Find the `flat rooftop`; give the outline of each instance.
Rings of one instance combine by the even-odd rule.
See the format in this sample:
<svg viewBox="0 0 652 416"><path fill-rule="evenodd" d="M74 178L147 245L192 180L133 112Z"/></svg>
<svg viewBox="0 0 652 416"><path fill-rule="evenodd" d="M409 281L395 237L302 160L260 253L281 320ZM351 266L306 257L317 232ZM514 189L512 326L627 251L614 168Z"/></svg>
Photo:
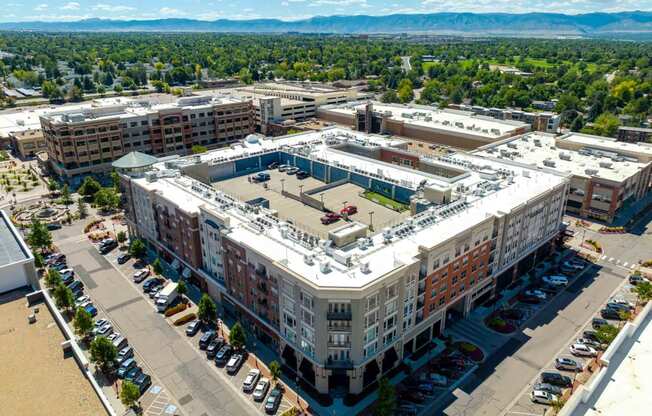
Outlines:
<svg viewBox="0 0 652 416"><path fill-rule="evenodd" d="M308 158L325 155L326 163L354 172L358 169L372 169L380 180L389 175L399 187L405 179L417 184L450 189L452 202L435 206L417 215L407 218L396 216L394 221L379 233L367 236L364 243L359 241L343 248L332 247L329 241L276 217L273 212L265 209L253 209L242 201L249 196L230 195L184 175L173 168L174 163L158 163L146 178L133 179L134 183L144 188L157 190L162 196L180 205L183 209L197 212L203 204L229 217L228 238L252 249L318 286L338 288L360 288L396 269L415 262L421 246L432 247L444 242L475 226L493 221L494 217L517 209L535 198L567 183L567 179L562 175L504 161L486 159L472 154L458 153L430 160L441 168L463 173L452 177L442 177L414 170L406 169L328 148L340 142L337 137L360 140L367 138L369 146L384 138L356 133L352 135L345 129L331 129L320 132L311 132L269 140L284 151ZM270 148L265 140L245 140L234 157L235 149L221 149L194 157L180 158L177 162L180 166L199 162L223 163L242 156L243 151L252 156L261 153L261 148ZM249 141L258 151L253 153L247 147ZM229 152L230 158L225 158L223 152ZM265 196L262 191L254 196Z"/></svg>
<svg viewBox="0 0 652 416"><path fill-rule="evenodd" d="M535 167L552 169L561 173L587 178L596 177L616 182L623 182L647 166L647 164L631 160L617 161L612 157L591 152L571 150L558 147L558 140L569 140L556 138L552 134L533 132L478 149L474 154L485 157L490 157L522 163ZM592 138L586 143L594 142Z"/></svg>
<svg viewBox="0 0 652 416"><path fill-rule="evenodd" d="M625 154L629 154L633 155L637 154L644 155L647 157L652 157L652 143L633 143L618 141L617 139L613 138L577 133L571 133L559 138L560 141L578 144L586 147Z"/></svg>
<svg viewBox="0 0 652 416"><path fill-rule="evenodd" d="M73 357L64 357L61 344L65 339L45 304L40 304L36 323L29 325L27 317L32 311L26 307L25 291L13 291L0 296L0 357L0 370L3 380L0 384L0 401L3 415L28 415L73 416L103 415L107 414L89 382L82 373Z"/></svg>
<svg viewBox="0 0 652 416"><path fill-rule="evenodd" d="M9 217L4 211L0 210L0 267L22 261L30 258L30 255L21 237L11 222Z"/></svg>
<svg viewBox="0 0 652 416"><path fill-rule="evenodd" d="M477 115L467 111L448 109L440 109L428 106L391 104L373 102L373 111L379 113L387 113L391 119L411 125L483 138L496 139L511 134L516 130L522 128L529 128L529 124L512 120L497 120L489 117ZM349 115L353 114L358 110L363 110L367 102L357 102L324 106L322 110Z"/></svg>

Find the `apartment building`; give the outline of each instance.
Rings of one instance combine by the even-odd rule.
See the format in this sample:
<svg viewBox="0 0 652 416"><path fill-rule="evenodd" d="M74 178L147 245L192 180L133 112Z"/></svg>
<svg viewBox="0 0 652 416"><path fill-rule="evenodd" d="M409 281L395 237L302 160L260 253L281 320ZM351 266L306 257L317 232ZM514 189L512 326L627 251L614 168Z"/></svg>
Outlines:
<svg viewBox="0 0 652 416"><path fill-rule="evenodd" d="M532 133L513 138L479 149L476 154L501 160L510 160L551 171L556 171L570 176L570 191L566 208L568 212L585 217L610 222L614 221L622 208L627 204L640 200L649 193L651 179L652 145L620 142L610 138L573 133L558 137L543 133Z"/></svg>
<svg viewBox="0 0 652 416"><path fill-rule="evenodd" d="M242 139L254 131L253 107L250 101L223 96L182 97L174 102L158 103L147 101L114 102L71 111L51 112L41 115L40 120L47 147L50 164L56 174L68 178L90 173L98 173L111 169L111 162L132 151L137 151L155 155L188 154L194 144L214 148L227 146Z"/></svg>
<svg viewBox="0 0 652 416"><path fill-rule="evenodd" d="M466 111L473 114L486 116L500 120L513 120L523 122L530 125L532 131L537 131L555 133L559 127L560 119L559 115L550 111L532 112L524 111L519 109L507 108L490 108L479 106L475 106L463 104L449 104L449 108L457 110Z"/></svg>
<svg viewBox="0 0 652 416"><path fill-rule="evenodd" d="M351 126L357 130L369 133L390 134L436 144L446 145L462 149L474 149L496 141L524 133L530 130L530 125L519 121L505 120L496 120L489 117L475 115L469 112L416 105L385 104L376 102L353 102L344 104L319 107L317 111L318 118L347 126Z"/></svg>
<svg viewBox="0 0 652 416"><path fill-rule="evenodd" d="M364 94L354 88L339 88L319 83L303 82L264 82L237 89L241 91L260 95L280 97L291 100L303 102L311 102L317 107L324 105L340 104L361 98Z"/></svg>
<svg viewBox="0 0 652 416"><path fill-rule="evenodd" d="M200 155L149 163L146 169L136 160L132 168L119 162L127 220L132 233L144 239L168 258L178 262L192 281L217 300L263 342L275 349L287 368L322 394L339 388L356 395L411 354L426 347L446 327L449 316L462 317L518 278L550 250L549 242L558 234L570 182L566 176L507 161L460 153L438 158L424 158L419 161L420 170L380 160L405 152L403 141L335 128L278 138L250 137L238 145ZM252 206L216 188L216 183L264 170L272 162L293 164L334 187L349 183L386 193L401 201L412 201L413 209L409 216L377 231L359 219L328 231L327 239L279 218L279 207ZM183 223L183 242L173 242L165 233ZM323 215L316 207L303 205L292 210L312 210L317 215Z"/></svg>
<svg viewBox="0 0 652 416"><path fill-rule="evenodd" d="M618 129L618 140L620 141L632 143L643 142L648 142L652 141L652 128L644 128L632 127L620 126Z"/></svg>
<svg viewBox="0 0 652 416"><path fill-rule="evenodd" d="M31 129L12 132L9 135L10 144L17 156L23 160L34 157L38 152L47 151L47 145L41 129Z"/></svg>

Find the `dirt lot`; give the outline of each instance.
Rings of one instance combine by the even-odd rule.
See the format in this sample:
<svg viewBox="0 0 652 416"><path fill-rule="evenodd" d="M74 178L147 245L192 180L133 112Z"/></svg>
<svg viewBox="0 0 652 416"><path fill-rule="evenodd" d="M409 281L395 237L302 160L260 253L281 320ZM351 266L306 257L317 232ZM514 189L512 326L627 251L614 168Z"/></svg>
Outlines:
<svg viewBox="0 0 652 416"><path fill-rule="evenodd" d="M273 170L268 172L271 178L266 184L267 188L261 184L249 183L247 176L238 177L214 183L214 187L245 201L259 197L263 197L269 200L271 209L277 210L280 218L285 220L290 219L300 228L317 235L326 238L328 231L346 224L341 220L328 225L321 225L320 218L325 214L318 210L281 194L282 190L298 195L301 189L306 191L325 184L320 180L310 177L300 180L295 176ZM374 211L373 220L375 231L379 230L381 226L388 224L393 221L409 216L409 211L400 214L380 205L359 196L363 189L356 185L349 183L328 190L323 193L325 207L337 213L345 205L355 205L358 209L358 213L350 217L354 220L368 224L370 219L369 212ZM316 193L315 198L320 199L320 195Z"/></svg>
<svg viewBox="0 0 652 416"><path fill-rule="evenodd" d="M30 325L27 320L29 311L23 294L12 293L0 296L0 359L0 374L2 378L0 385L0 413L6 415L46 415L50 416L101 415L107 414L90 384L82 374L73 357L64 358L60 344L64 338L45 304L38 305L37 323Z"/></svg>

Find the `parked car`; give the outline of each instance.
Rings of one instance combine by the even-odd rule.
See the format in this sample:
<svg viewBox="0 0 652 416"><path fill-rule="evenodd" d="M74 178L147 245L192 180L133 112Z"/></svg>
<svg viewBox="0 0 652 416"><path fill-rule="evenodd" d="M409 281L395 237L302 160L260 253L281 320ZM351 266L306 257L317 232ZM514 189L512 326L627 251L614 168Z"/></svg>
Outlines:
<svg viewBox="0 0 652 416"><path fill-rule="evenodd" d="M396 410L397 410L397 414L403 416L416 416L418 413L418 409L416 405L412 403L407 403L403 402L405 403L399 403L399 404Z"/></svg>
<svg viewBox="0 0 652 416"><path fill-rule="evenodd" d="M259 369L251 369L244 379L242 386L242 390L245 392L251 392L255 388L261 373Z"/></svg>
<svg viewBox="0 0 652 416"><path fill-rule="evenodd" d="M197 334L197 333L201 328L202 324L200 320L195 320L190 323L186 328L186 335L190 337L191 337Z"/></svg>
<svg viewBox="0 0 652 416"><path fill-rule="evenodd" d="M568 279L566 276L558 275L553 275L551 276L544 276L542 279L543 282L550 285L557 286L567 286L568 284Z"/></svg>
<svg viewBox="0 0 652 416"><path fill-rule="evenodd" d="M91 300L89 296L84 295L84 296L77 297L75 300L75 307L77 308L81 306L83 304Z"/></svg>
<svg viewBox="0 0 652 416"><path fill-rule="evenodd" d="M134 356L134 352L133 347L129 346L127 346L118 351L116 359L116 364L120 365L126 360L133 357Z"/></svg>
<svg viewBox="0 0 652 416"><path fill-rule="evenodd" d="M261 378L258 382L255 387L252 395L254 400L257 401L262 401L267 393L269 389L270 385L270 380L266 378Z"/></svg>
<svg viewBox="0 0 652 416"><path fill-rule="evenodd" d="M82 282L78 280L75 280L67 285L68 288L74 291L75 290L78 288L82 288L82 290L84 286Z"/></svg>
<svg viewBox="0 0 652 416"><path fill-rule="evenodd" d="M434 393L434 385L428 382L424 382L426 383L421 383L417 386L417 390L422 393L424 394L431 395Z"/></svg>
<svg viewBox="0 0 652 416"><path fill-rule="evenodd" d="M129 358L122 363L118 369L117 376L122 379L126 376L127 372L133 368L137 366L136 360L133 358Z"/></svg>
<svg viewBox="0 0 652 416"><path fill-rule="evenodd" d="M216 332L212 330L205 332L202 336L199 341L199 346L201 350L205 350L208 346L213 340L216 336Z"/></svg>
<svg viewBox="0 0 652 416"><path fill-rule="evenodd" d="M633 274L629 276L629 283L633 285L637 285L641 283L647 282L648 280L641 275L637 275Z"/></svg>
<svg viewBox="0 0 652 416"><path fill-rule="evenodd" d="M89 313L92 317L95 317L97 315L98 311L96 307L92 304L89 304L84 307L84 310Z"/></svg>
<svg viewBox="0 0 652 416"><path fill-rule="evenodd" d="M215 361L216 365L224 365L227 363L231 356L232 352L232 347L228 344L226 344L218 351L215 357Z"/></svg>
<svg viewBox="0 0 652 416"><path fill-rule="evenodd" d="M146 279L149 275L150 273L149 269L145 268L143 268L136 272L133 276L133 280L135 283L139 283Z"/></svg>
<svg viewBox="0 0 652 416"><path fill-rule="evenodd" d="M539 404L550 405L554 402L558 400L558 397L548 392L544 391L537 390L533 390L530 395L531 401Z"/></svg>
<svg viewBox="0 0 652 416"><path fill-rule="evenodd" d="M572 381L570 377L562 375L562 374L554 372L544 372L540 374L540 379L542 383L547 383L555 386L564 387L569 387L572 385Z"/></svg>
<svg viewBox="0 0 652 416"><path fill-rule="evenodd" d="M581 367L577 361L572 359L563 357L560 357L555 359L555 368L559 370L574 371L580 371Z"/></svg>
<svg viewBox="0 0 652 416"><path fill-rule="evenodd" d="M634 305L630 303L623 299L611 299L605 306L612 309L626 311L630 311L634 309Z"/></svg>
<svg viewBox="0 0 652 416"><path fill-rule="evenodd" d="M220 337L217 337L210 342L206 349L206 354L208 359L214 359L216 355L219 350L223 346L225 342L224 338Z"/></svg>
<svg viewBox="0 0 652 416"><path fill-rule="evenodd" d="M524 293L525 296L530 297L535 297L543 301L547 300L547 295L543 292L540 290L536 289L532 289L530 290L526 290Z"/></svg>
<svg viewBox="0 0 652 416"><path fill-rule="evenodd" d="M150 298L151 299L155 299L156 297L163 288L164 286L160 283L159 283L150 288L148 295Z"/></svg>
<svg viewBox="0 0 652 416"><path fill-rule="evenodd" d="M100 254L107 254L118 246L118 242L112 239L106 239L101 242L99 246L99 250Z"/></svg>
<svg viewBox="0 0 652 416"><path fill-rule="evenodd" d="M50 266L49 267L49 268L57 271L60 271L67 268L67 264L66 264L65 260L61 262Z"/></svg>
<svg viewBox="0 0 652 416"><path fill-rule="evenodd" d="M290 167L284 172L288 175L295 175L300 169L296 167Z"/></svg>
<svg viewBox="0 0 652 416"><path fill-rule="evenodd" d="M52 266L66 262L66 257L64 254L60 253L53 253L46 257L46 263L48 266Z"/></svg>
<svg viewBox="0 0 652 416"><path fill-rule="evenodd" d="M562 264L562 268L565 268L570 269L576 271L580 271L584 269L585 268L585 264L577 262L570 261L566 261Z"/></svg>
<svg viewBox="0 0 652 416"><path fill-rule="evenodd" d="M226 365L226 370L228 374L232 375L238 372L239 369L243 362L243 355L241 354L233 354L229 360Z"/></svg>
<svg viewBox="0 0 652 416"><path fill-rule="evenodd" d="M617 320L621 320L621 317L618 310L610 308L605 308L600 311L600 313L602 318L607 319Z"/></svg>
<svg viewBox="0 0 652 416"><path fill-rule="evenodd" d="M358 211L356 206L350 205L349 205L340 210L340 214L343 215L353 215L357 213Z"/></svg>
<svg viewBox="0 0 652 416"><path fill-rule="evenodd" d="M293 167L292 166L287 164L282 164L278 166L278 171L280 172L284 172L289 169Z"/></svg>
<svg viewBox="0 0 652 416"><path fill-rule="evenodd" d="M150 375L143 373L141 373L134 381L134 383L139 389L141 396L151 385L151 379Z"/></svg>
<svg viewBox="0 0 652 416"><path fill-rule="evenodd" d="M591 340L591 341L599 344L600 342L597 336L597 331L587 330L582 333L582 337L585 339Z"/></svg>
<svg viewBox="0 0 652 416"><path fill-rule="evenodd" d="M400 399L409 401L415 403L423 403L427 397L418 391L408 390L406 390L399 393L399 395Z"/></svg>
<svg viewBox="0 0 652 416"><path fill-rule="evenodd" d="M134 380L143 373L142 368L141 368L137 366L127 372L124 378L127 381L133 382L133 380Z"/></svg>
<svg viewBox="0 0 652 416"><path fill-rule="evenodd" d="M310 175L308 172L301 170L296 173L297 180L298 179L302 180L309 177Z"/></svg>
<svg viewBox="0 0 652 416"><path fill-rule="evenodd" d="M111 323L107 323L99 327L95 327L92 332L94 336L105 336L109 335L112 331L113 330L112 325Z"/></svg>
<svg viewBox="0 0 652 416"><path fill-rule="evenodd" d="M271 391L265 403L265 409L266 413L270 414L274 414L278 408L280 404L282 397L282 390L277 386Z"/></svg>
<svg viewBox="0 0 652 416"><path fill-rule="evenodd" d="M569 349L571 353L572 354L576 356L582 356L593 357L597 355L597 351L594 348L584 344L579 343L575 343L571 345Z"/></svg>
<svg viewBox="0 0 652 416"><path fill-rule="evenodd" d="M143 284L143 289L145 293L147 293L154 287L161 284L163 280L159 278L155 277L145 281Z"/></svg>
<svg viewBox="0 0 652 416"><path fill-rule="evenodd" d="M429 376L429 380L435 385L440 387L444 387L448 385L448 380L446 376L440 374L434 373L430 373Z"/></svg>
<svg viewBox="0 0 652 416"><path fill-rule="evenodd" d="M335 222L339 220L341 217L339 214L335 213L331 213L329 212L324 215L320 220L323 225L327 225Z"/></svg>
<svg viewBox="0 0 652 416"><path fill-rule="evenodd" d="M112 342L115 347L119 350L127 346L128 345L128 341L126 337L119 335L119 336L115 338Z"/></svg>
<svg viewBox="0 0 652 416"><path fill-rule="evenodd" d="M279 166L279 163L277 162L273 162L271 163L266 167L270 170L275 169Z"/></svg>
<svg viewBox="0 0 652 416"><path fill-rule="evenodd" d="M606 319L600 318L593 318L592 323L592 328L597 330L598 329L602 326L605 326L610 325L608 321Z"/></svg>
<svg viewBox="0 0 652 416"><path fill-rule="evenodd" d="M528 304L538 304L542 302L543 301L539 298L534 296L528 296L524 294L526 293L520 293L518 296L518 300L521 302Z"/></svg>
<svg viewBox="0 0 652 416"><path fill-rule="evenodd" d="M553 385L548 383L535 383L533 387L534 390L545 391L557 396L561 396L563 392L562 388Z"/></svg>
<svg viewBox="0 0 652 416"><path fill-rule="evenodd" d="M601 344L598 340L591 339L582 337L576 340L575 343L578 343L586 345L594 348L598 348Z"/></svg>
<svg viewBox="0 0 652 416"><path fill-rule="evenodd" d="M131 255L127 253L122 253L124 254L120 254L117 258L117 263L119 264L123 264L127 262L131 257Z"/></svg>
<svg viewBox="0 0 652 416"><path fill-rule="evenodd" d="M264 172L260 172L256 174L251 176L251 180L256 183L261 182L265 182L270 180L272 178L271 177L268 173Z"/></svg>

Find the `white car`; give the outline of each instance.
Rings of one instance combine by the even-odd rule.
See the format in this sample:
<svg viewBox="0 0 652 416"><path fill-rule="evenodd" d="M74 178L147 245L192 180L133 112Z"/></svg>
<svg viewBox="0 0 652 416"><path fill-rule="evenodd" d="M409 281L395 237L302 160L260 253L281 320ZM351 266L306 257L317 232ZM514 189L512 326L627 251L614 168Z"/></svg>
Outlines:
<svg viewBox="0 0 652 416"><path fill-rule="evenodd" d="M267 392L270 386L270 380L266 378L261 378L258 382L253 392L253 399L256 401L262 401L266 395Z"/></svg>
<svg viewBox="0 0 652 416"><path fill-rule="evenodd" d="M571 345L569 349L570 349L571 354L575 355L576 356L584 356L593 357L597 355L597 351L593 348L584 344L576 343Z"/></svg>
<svg viewBox="0 0 652 416"><path fill-rule="evenodd" d="M81 296L75 300L75 307L79 307L86 302L91 300L89 296L85 295L83 296Z"/></svg>
<svg viewBox="0 0 652 416"><path fill-rule="evenodd" d="M99 327L104 325L105 324L110 322L106 319L100 319L96 321L95 322L95 327Z"/></svg>
<svg viewBox="0 0 652 416"><path fill-rule="evenodd" d="M442 387L446 387L448 384L448 380L446 376L440 374L434 373L430 373L430 380L434 385Z"/></svg>
<svg viewBox="0 0 652 416"><path fill-rule="evenodd" d="M534 290L528 290L523 293L527 296L535 297L542 300L546 300L547 299L547 295L543 292L542 291L537 289L532 289Z"/></svg>
<svg viewBox="0 0 652 416"><path fill-rule="evenodd" d="M150 272L148 269L144 268L134 273L133 278L134 282L138 283L142 282L145 278L149 276Z"/></svg>
<svg viewBox="0 0 652 416"><path fill-rule="evenodd" d="M565 261L562 265L562 267L578 271L583 270L585 266L584 265L577 262Z"/></svg>
<svg viewBox="0 0 652 416"><path fill-rule="evenodd" d="M242 387L243 391L248 392L252 391L256 386L256 384L259 378L261 373L260 370L256 369L251 369L245 378Z"/></svg>
<svg viewBox="0 0 652 416"><path fill-rule="evenodd" d="M108 340L113 342L116 339L122 336L121 335L121 334L117 332L115 332L106 337Z"/></svg>
<svg viewBox="0 0 652 416"><path fill-rule="evenodd" d="M551 276L544 276L542 279L543 282L550 285L557 286L564 286L568 285L568 279L566 276L558 275L553 275Z"/></svg>
<svg viewBox="0 0 652 416"><path fill-rule="evenodd" d="M112 324L108 322L103 325L99 327L94 328L93 330L93 334L96 335L102 336L106 336L112 332Z"/></svg>
<svg viewBox="0 0 652 416"><path fill-rule="evenodd" d="M537 390L533 390L530 395L530 397L532 402L546 405L550 405L554 402L558 400L557 396L545 391Z"/></svg>

